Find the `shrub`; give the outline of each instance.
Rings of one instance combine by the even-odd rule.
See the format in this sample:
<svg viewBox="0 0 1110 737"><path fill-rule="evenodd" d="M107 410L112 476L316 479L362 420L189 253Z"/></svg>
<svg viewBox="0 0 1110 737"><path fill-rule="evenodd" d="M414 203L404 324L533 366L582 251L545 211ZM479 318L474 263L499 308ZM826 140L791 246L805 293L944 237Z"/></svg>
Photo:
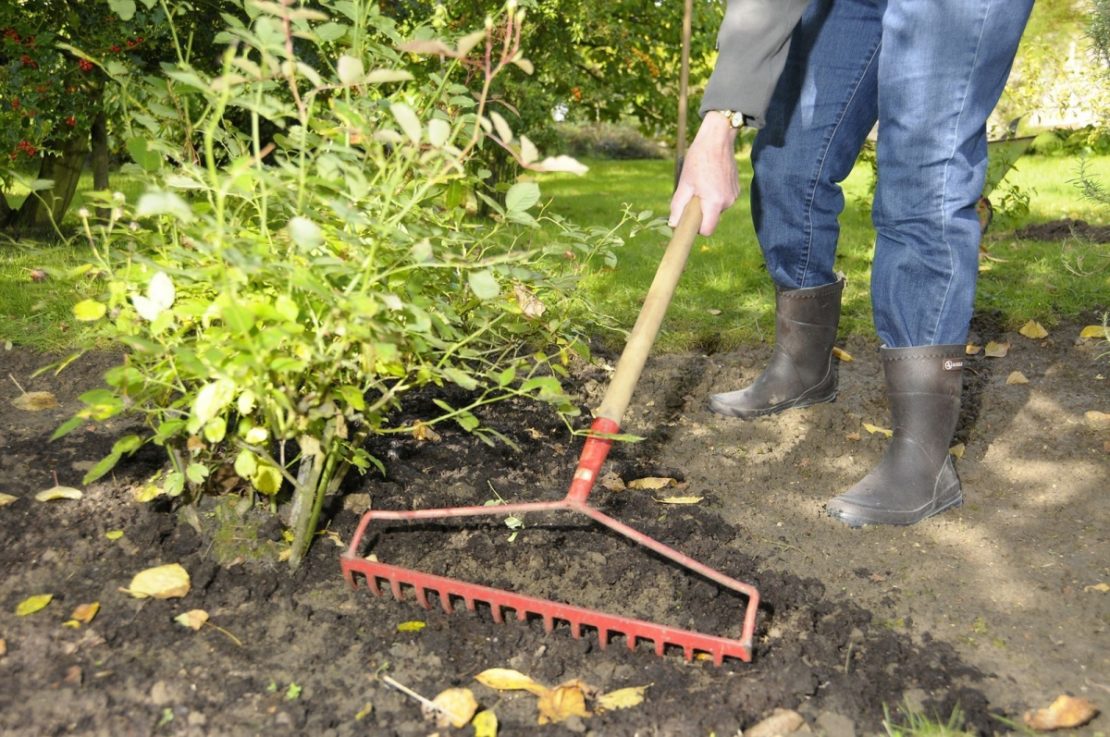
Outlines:
<svg viewBox="0 0 1110 737"><path fill-rule="evenodd" d="M666 151L662 146L646 137L630 125L607 123L577 124L565 123L556 127L563 148L572 156L613 159L655 159L664 158Z"/></svg>
<svg viewBox="0 0 1110 737"><path fill-rule="evenodd" d="M516 395L535 398L568 415L576 411L559 384L570 354L584 347L571 313L575 302L573 266L621 244L615 230L582 231L537 209L540 193L535 183L521 180L500 193L487 192L466 162L483 146L501 145L527 166L538 168L536 148L487 108L489 84L495 76L530 66L517 49L522 15L510 10L483 30L449 42L426 35L404 44L377 5L336 1L321 3L332 15L284 4L255 2L249 26L230 17L221 74L211 78L182 61L148 85L152 104L132 118L141 140L128 146L143 168L148 190L133 204L115 195L108 223L84 226L107 286L104 297L75 305L77 318L99 322L105 334L128 347L126 360L106 374L106 387L83 395L84 408L56 434L125 412L145 417L146 432L123 437L86 478L87 483L109 471L121 457L150 441L166 449L171 466L145 486L145 496L196 497L215 479L249 482L250 493L273 499L291 489L292 565L298 564L312 537L324 497L336 490L349 470L382 467L364 448L367 437L391 432L426 437L429 427L449 420L491 443L500 436L475 414L480 406ZM407 392L448 383L463 388L470 399L457 405L436 399L437 413L398 425L395 418ZM440 58L410 71L400 50ZM231 111L248 118L247 132L228 122ZM557 170L565 159L547 159L543 166ZM477 202L485 203L490 215L477 217ZM547 238L533 238L542 222ZM459 78L480 87L474 94Z"/></svg>

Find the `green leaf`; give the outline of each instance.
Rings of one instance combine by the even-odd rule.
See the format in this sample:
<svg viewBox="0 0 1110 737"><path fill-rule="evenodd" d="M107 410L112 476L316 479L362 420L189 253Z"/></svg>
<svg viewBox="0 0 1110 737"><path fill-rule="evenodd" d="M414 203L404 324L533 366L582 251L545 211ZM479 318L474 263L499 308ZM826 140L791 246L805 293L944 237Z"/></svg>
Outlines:
<svg viewBox="0 0 1110 737"><path fill-rule="evenodd" d="M82 417L72 417L56 429L49 439L53 441L63 437L84 424L86 420Z"/></svg>
<svg viewBox="0 0 1110 737"><path fill-rule="evenodd" d="M516 369L514 366L510 366L498 374L498 385L503 388L511 384L516 379Z"/></svg>
<svg viewBox="0 0 1110 737"><path fill-rule="evenodd" d="M336 41L343 37L347 32L348 26L331 21L318 26L313 29L316 34L323 42L328 43Z"/></svg>
<svg viewBox="0 0 1110 737"><path fill-rule="evenodd" d="M142 439L137 434L130 434L119 439L113 444L112 452L120 454L131 453L138 449L142 444Z"/></svg>
<svg viewBox="0 0 1110 737"><path fill-rule="evenodd" d="M457 423L466 431L470 432L479 427L480 423L478 419L474 415L469 412L462 412L455 418Z"/></svg>
<svg viewBox="0 0 1110 737"><path fill-rule="evenodd" d="M540 191L538 185L533 182L521 182L511 186L506 195L505 206L509 212L522 212L527 210L534 206L540 199Z"/></svg>
<svg viewBox="0 0 1110 737"><path fill-rule="evenodd" d="M237 456L234 465L234 470L239 477L249 481L254 475L258 467L257 459L253 452L247 449L243 449Z"/></svg>
<svg viewBox="0 0 1110 737"><path fill-rule="evenodd" d="M131 21L135 15L136 9L136 4L134 0L108 0L108 4L112 10L117 14L122 21Z"/></svg>
<svg viewBox="0 0 1110 737"><path fill-rule="evenodd" d="M140 198L136 208L136 216L141 217L147 217L165 215L170 215L186 223L193 221L193 214L187 203L179 196L171 192L154 191L143 194Z"/></svg>
<svg viewBox="0 0 1110 737"><path fill-rule="evenodd" d="M214 444L221 442L226 435L227 422L223 417L217 416L204 425L203 432L205 439Z"/></svg>
<svg viewBox="0 0 1110 737"><path fill-rule="evenodd" d="M527 393L538 389L541 396L545 394L558 396L563 393L561 385L557 378L548 376L542 377L534 377L524 382L521 387L521 391Z"/></svg>
<svg viewBox="0 0 1110 737"><path fill-rule="evenodd" d="M136 164L146 171L151 172L156 171L160 168L162 161L161 155L150 149L148 141L144 138L134 137L128 139L125 143L126 150Z"/></svg>
<svg viewBox="0 0 1110 737"><path fill-rule="evenodd" d="M254 317L250 310L243 306L238 304L226 304L221 311L221 315L225 323L231 330L240 335L250 332L254 325Z"/></svg>
<svg viewBox="0 0 1110 737"><path fill-rule="evenodd" d="M209 470L205 465L198 463L190 463L186 469L186 476L191 483L198 484L202 484L209 474Z"/></svg>
<svg viewBox="0 0 1110 737"><path fill-rule="evenodd" d="M470 375L464 371L453 367L448 367L443 369L444 375L455 384L469 391L476 389L478 385L476 380Z"/></svg>
<svg viewBox="0 0 1110 737"><path fill-rule="evenodd" d="M337 72L340 82L347 87L362 82L365 76L365 68L361 59L345 54L338 59L337 66Z"/></svg>
<svg viewBox="0 0 1110 737"><path fill-rule="evenodd" d="M277 493L281 486L282 480L282 476L279 469L272 465L261 463L256 466L255 472L250 479L252 485L256 490L265 495L271 496Z"/></svg>
<svg viewBox="0 0 1110 737"><path fill-rule="evenodd" d="M106 314L107 307L102 303L92 299L86 299L74 305L73 310L73 314L78 321L82 321L91 322L99 319Z"/></svg>
<svg viewBox="0 0 1110 737"><path fill-rule="evenodd" d="M421 122L412 108L404 103L392 103L390 107L391 112L405 134L413 144L419 144L422 137L423 129Z"/></svg>
<svg viewBox="0 0 1110 737"><path fill-rule="evenodd" d="M345 385L338 388L338 392L343 401L356 410L361 412L366 409L365 399L361 391L355 386Z"/></svg>
<svg viewBox="0 0 1110 737"><path fill-rule="evenodd" d="M499 284L491 271L487 269L472 271L468 273L468 283L475 296L482 300L487 300L498 296L501 290Z"/></svg>
<svg viewBox="0 0 1110 737"><path fill-rule="evenodd" d="M231 402L234 396L235 384L229 379L221 379L206 384L198 393L193 403L192 410L192 421L196 423L195 429L199 429L216 416Z"/></svg>
<svg viewBox="0 0 1110 737"><path fill-rule="evenodd" d="M86 485L102 477L114 468L121 458L121 454L114 451L103 458L90 469L85 475L82 480L82 484Z"/></svg>
<svg viewBox="0 0 1110 737"><path fill-rule="evenodd" d="M183 492L185 483L185 477L182 472L174 471L167 474L166 478L163 484L162 490L167 496L174 497L178 496Z"/></svg>

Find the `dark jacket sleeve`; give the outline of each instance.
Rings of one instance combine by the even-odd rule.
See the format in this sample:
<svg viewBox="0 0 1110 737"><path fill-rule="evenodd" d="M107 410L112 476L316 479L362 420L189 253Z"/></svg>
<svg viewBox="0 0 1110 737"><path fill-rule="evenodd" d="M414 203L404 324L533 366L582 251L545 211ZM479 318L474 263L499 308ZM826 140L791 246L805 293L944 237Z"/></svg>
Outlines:
<svg viewBox="0 0 1110 737"><path fill-rule="evenodd" d="M809 0L728 0L726 12L717 39L719 55L701 104L700 113L704 116L708 111L726 109L744 113L755 127L762 127L772 92L784 67L789 48L790 36Z"/></svg>

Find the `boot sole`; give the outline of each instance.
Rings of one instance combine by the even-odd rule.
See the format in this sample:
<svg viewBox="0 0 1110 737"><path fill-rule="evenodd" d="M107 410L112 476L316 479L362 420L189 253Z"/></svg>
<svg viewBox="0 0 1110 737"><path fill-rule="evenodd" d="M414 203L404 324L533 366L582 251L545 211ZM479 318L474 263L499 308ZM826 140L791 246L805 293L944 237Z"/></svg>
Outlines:
<svg viewBox="0 0 1110 737"><path fill-rule="evenodd" d="M865 510L855 513L846 510L842 510L826 507L827 514L831 517L842 522L851 528L855 529L870 525L907 526L912 525L948 510L962 506L964 500L961 492L955 497L923 513L917 510L905 512L887 512L883 514L868 515Z"/></svg>
<svg viewBox="0 0 1110 737"><path fill-rule="evenodd" d="M715 394L709 397L708 407L714 414L741 419L751 419L780 413L790 409L799 408L826 403L835 403L838 393L835 389L831 394L814 398L800 398L781 403L768 408L748 409L738 409L718 401Z"/></svg>

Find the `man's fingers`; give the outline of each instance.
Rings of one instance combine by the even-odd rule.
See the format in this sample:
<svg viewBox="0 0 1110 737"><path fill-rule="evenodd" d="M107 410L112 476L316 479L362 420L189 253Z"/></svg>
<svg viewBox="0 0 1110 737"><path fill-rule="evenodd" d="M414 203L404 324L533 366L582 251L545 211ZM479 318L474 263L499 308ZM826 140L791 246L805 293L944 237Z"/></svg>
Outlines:
<svg viewBox="0 0 1110 737"><path fill-rule="evenodd" d="M670 227L677 227L678 223L685 208L693 196L694 190L690 185L686 184L680 183L676 189L671 201L670 212L668 223Z"/></svg>
<svg viewBox="0 0 1110 737"><path fill-rule="evenodd" d="M708 205L702 202L702 220L699 232L702 236L709 237L715 230L720 218L720 210L718 205Z"/></svg>

